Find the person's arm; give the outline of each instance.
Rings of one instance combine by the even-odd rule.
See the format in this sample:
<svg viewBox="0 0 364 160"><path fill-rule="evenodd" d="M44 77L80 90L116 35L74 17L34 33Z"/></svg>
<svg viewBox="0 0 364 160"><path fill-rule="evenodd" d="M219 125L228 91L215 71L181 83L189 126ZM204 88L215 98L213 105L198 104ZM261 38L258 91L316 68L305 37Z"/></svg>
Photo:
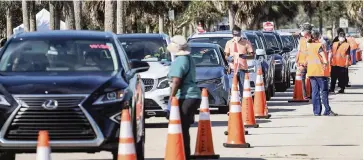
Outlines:
<svg viewBox="0 0 364 160"><path fill-rule="evenodd" d="M228 58L230 55L230 42L228 41L227 40L224 51L225 55L225 58L228 62Z"/></svg>
<svg viewBox="0 0 364 160"><path fill-rule="evenodd" d="M349 61L351 60L350 56L351 58L350 53L350 46L349 46L346 52L346 57L345 55L346 60L345 65L347 68L349 65Z"/></svg>
<svg viewBox="0 0 364 160"><path fill-rule="evenodd" d="M246 45L247 47L246 46L247 50L248 55L253 56L254 55L254 51L252 45L248 40Z"/></svg>
<svg viewBox="0 0 364 160"><path fill-rule="evenodd" d="M169 78L170 76L172 80L171 86L171 90L169 99L171 102L172 98L172 97L176 96L176 94L182 83L182 80L184 75L187 68L186 67L186 60L181 58L177 59L172 64L170 68L169 74Z"/></svg>

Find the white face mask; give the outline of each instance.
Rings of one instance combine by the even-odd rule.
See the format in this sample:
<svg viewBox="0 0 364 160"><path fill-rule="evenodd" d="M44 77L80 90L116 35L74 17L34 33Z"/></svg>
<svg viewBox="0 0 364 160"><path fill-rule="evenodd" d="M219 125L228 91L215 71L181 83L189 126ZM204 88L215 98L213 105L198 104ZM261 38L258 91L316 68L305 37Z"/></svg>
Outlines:
<svg viewBox="0 0 364 160"><path fill-rule="evenodd" d="M339 37L339 41L342 42L346 41L345 40L345 38L343 37Z"/></svg>
<svg viewBox="0 0 364 160"><path fill-rule="evenodd" d="M241 37L234 37L232 38L236 41L240 41Z"/></svg>
<svg viewBox="0 0 364 160"><path fill-rule="evenodd" d="M305 32L301 32L301 34L300 32L301 36L305 36Z"/></svg>

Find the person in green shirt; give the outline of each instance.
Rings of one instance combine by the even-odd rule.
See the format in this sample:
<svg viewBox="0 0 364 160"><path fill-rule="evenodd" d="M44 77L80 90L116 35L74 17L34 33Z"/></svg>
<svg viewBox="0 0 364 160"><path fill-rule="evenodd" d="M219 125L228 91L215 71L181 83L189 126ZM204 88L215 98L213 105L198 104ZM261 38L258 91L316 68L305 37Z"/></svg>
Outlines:
<svg viewBox="0 0 364 160"><path fill-rule="evenodd" d="M172 38L170 43L167 48L170 52L175 58L171 65L169 70L168 77L171 82L171 90L169 102L168 109L170 109L170 103L173 97L177 97L179 101L179 105L182 129L186 159L189 159L190 155L190 136L189 131L190 125L194 123L194 114L199 107L201 102L201 92L199 88L196 84L196 67L194 61L190 55L186 39L182 36L178 35ZM167 118L169 117L168 110L167 112Z"/></svg>

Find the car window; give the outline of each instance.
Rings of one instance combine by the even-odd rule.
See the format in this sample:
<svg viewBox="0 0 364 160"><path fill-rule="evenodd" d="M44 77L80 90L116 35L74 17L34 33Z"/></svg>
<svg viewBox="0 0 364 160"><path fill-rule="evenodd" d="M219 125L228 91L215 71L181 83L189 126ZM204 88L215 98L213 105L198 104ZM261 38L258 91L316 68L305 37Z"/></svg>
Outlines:
<svg viewBox="0 0 364 160"><path fill-rule="evenodd" d="M36 39L23 40L21 39L15 39L10 42L4 51L0 61L0 71L11 72L21 71L22 72L41 72L64 71L115 71L122 67L119 66L118 54L114 44L108 40L79 40L72 38L67 39L45 38L38 38Z"/></svg>
<svg viewBox="0 0 364 160"><path fill-rule="evenodd" d="M145 61L170 61L171 59L170 55L167 51L166 48L167 46L166 41L161 38L134 38L120 37L118 38L122 45L130 60L131 59L135 59Z"/></svg>
<svg viewBox="0 0 364 160"><path fill-rule="evenodd" d="M256 49L261 49L263 48L261 43L257 36L256 36L252 34L246 34L247 37L251 44L252 44L254 51L254 53Z"/></svg>
<svg viewBox="0 0 364 160"><path fill-rule="evenodd" d="M125 51L122 46L121 42L117 39L116 39L118 46L117 44L118 49L123 50L121 51L125 54L118 54L121 56L121 60L123 61L122 65L123 63L123 67L125 70L125 72L127 72L131 69L128 56L127 56Z"/></svg>
<svg viewBox="0 0 364 160"><path fill-rule="evenodd" d="M277 41L274 35L270 34L264 34L264 36L266 40L267 47L268 49L274 47L280 48L278 46L278 45Z"/></svg>
<svg viewBox="0 0 364 160"><path fill-rule="evenodd" d="M228 64L225 58L225 54L223 49L220 47L219 48L221 54L221 58L224 63L224 65L226 65L227 67Z"/></svg>
<svg viewBox="0 0 364 160"><path fill-rule="evenodd" d="M192 42L207 43L212 43L220 45L224 49L227 42L228 41L232 39L231 37L202 37L200 38L193 38L189 40L190 44Z"/></svg>
<svg viewBox="0 0 364 160"><path fill-rule="evenodd" d="M292 36L281 36L282 41L283 45L283 47L287 47L293 49L295 46L295 42L293 41L295 41Z"/></svg>
<svg viewBox="0 0 364 160"><path fill-rule="evenodd" d="M190 48L191 52L191 55L197 67L198 66L216 66L220 64L220 60L217 52L215 48L209 47L192 47Z"/></svg>

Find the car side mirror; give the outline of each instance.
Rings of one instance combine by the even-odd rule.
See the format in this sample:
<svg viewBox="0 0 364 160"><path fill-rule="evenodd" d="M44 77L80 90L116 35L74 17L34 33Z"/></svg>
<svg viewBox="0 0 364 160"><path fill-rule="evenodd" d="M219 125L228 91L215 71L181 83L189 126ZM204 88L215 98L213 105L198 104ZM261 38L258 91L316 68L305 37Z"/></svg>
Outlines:
<svg viewBox="0 0 364 160"><path fill-rule="evenodd" d="M274 54L275 53L273 49L266 49L266 53L269 55Z"/></svg>
<svg viewBox="0 0 364 160"><path fill-rule="evenodd" d="M293 50L287 47L285 47L281 50L283 50L283 52L288 53L286 52L291 52Z"/></svg>
<svg viewBox="0 0 364 160"><path fill-rule="evenodd" d="M148 63L143 61L132 59L129 63L132 70L134 70L135 73L138 73L148 71L150 67Z"/></svg>
<svg viewBox="0 0 364 160"><path fill-rule="evenodd" d="M259 59L259 57L264 57L264 59L268 58L266 56L266 51L262 49L256 49L255 54L256 52L256 59Z"/></svg>

